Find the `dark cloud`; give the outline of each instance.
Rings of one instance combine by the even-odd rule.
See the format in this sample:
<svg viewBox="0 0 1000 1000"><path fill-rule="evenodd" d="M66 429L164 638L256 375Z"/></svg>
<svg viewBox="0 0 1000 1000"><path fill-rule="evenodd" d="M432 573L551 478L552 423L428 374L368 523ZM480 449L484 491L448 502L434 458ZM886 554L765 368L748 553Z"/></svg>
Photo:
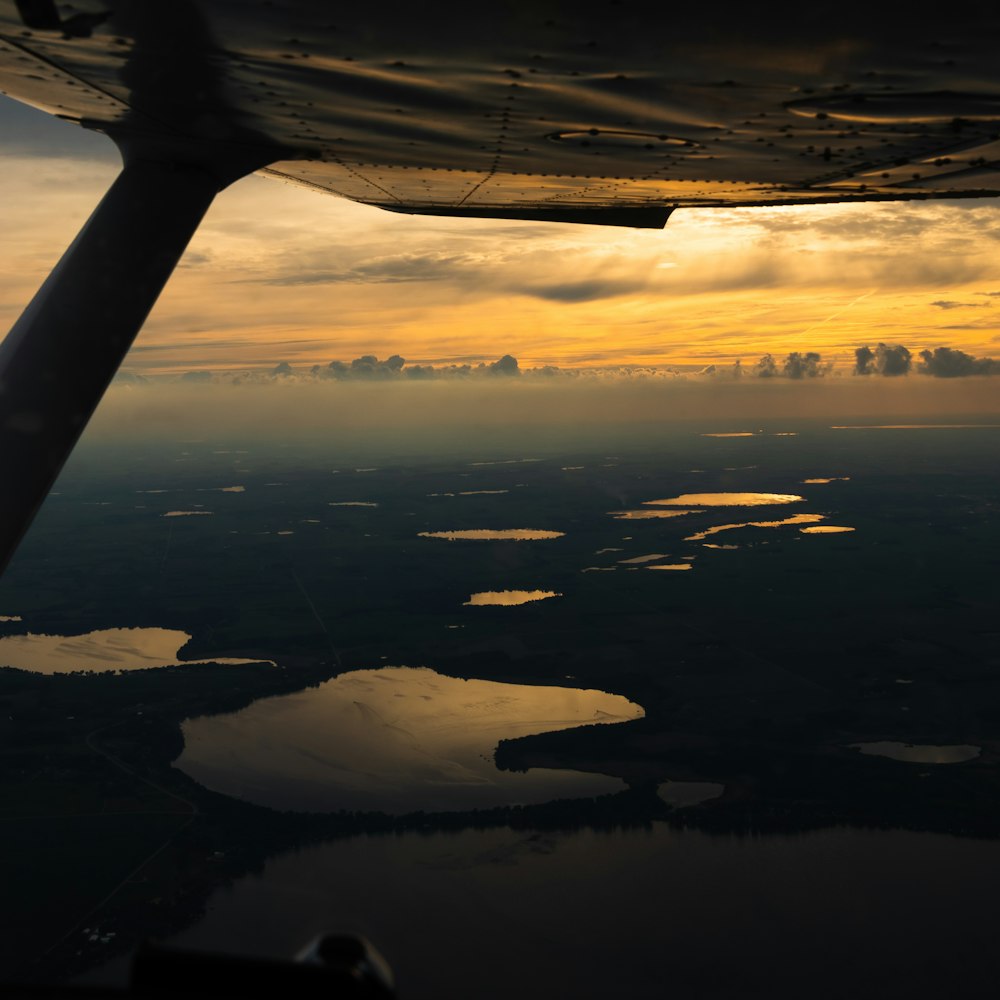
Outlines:
<svg viewBox="0 0 1000 1000"><path fill-rule="evenodd" d="M491 362L476 359L476 363L428 363L408 364L401 355L393 355L385 359L369 354L345 362L340 360L298 368L286 361L256 369L189 372L169 379L174 382L256 386L280 382L313 383L348 381L357 382L393 382L399 384L411 380L449 380L520 381L522 376L526 379L573 381L636 380L651 379L658 380L715 375L716 365L704 367L686 366L686 370L655 366L609 365L593 368L563 368L550 363L523 370L517 358L509 353ZM165 381L154 377L149 383ZM594 360L607 360L596 356Z"/></svg>
<svg viewBox="0 0 1000 1000"><path fill-rule="evenodd" d="M752 375L759 378L769 378L777 376L778 371L776 362L771 354L766 354L758 360L751 370Z"/></svg>
<svg viewBox="0 0 1000 1000"><path fill-rule="evenodd" d="M298 268L293 272L280 274L268 279L252 279L253 283L258 283L276 286L302 286L349 283L360 284L388 284L453 280L464 270L479 262L475 256L429 252L388 255L364 260L350 267L322 269Z"/></svg>
<svg viewBox="0 0 1000 1000"><path fill-rule="evenodd" d="M904 346L879 343L874 351L867 345L855 349L856 361L854 371L855 375L878 375L891 377L909 374L911 366L911 352Z"/></svg>
<svg viewBox="0 0 1000 1000"><path fill-rule="evenodd" d="M417 364L406 368L404 373L407 378L420 380L423 379L433 379L436 375L436 370L431 365L421 365Z"/></svg>
<svg viewBox="0 0 1000 1000"><path fill-rule="evenodd" d="M856 375L865 375L872 374L874 365L875 354L868 345L855 348L855 364L853 373Z"/></svg>
<svg viewBox="0 0 1000 1000"><path fill-rule="evenodd" d="M1000 374L1000 362L989 358L976 358L962 350L945 347L938 347L934 351L926 350L920 352L921 361L917 365L918 372L936 377L949 378L982 375Z"/></svg>
<svg viewBox="0 0 1000 1000"><path fill-rule="evenodd" d="M749 368L744 367L741 359L729 366L719 368L715 365L710 365L693 374L706 375L722 375L733 378L747 377L768 379L781 377L798 380L825 376L832 369L832 363L823 364L821 354L815 351L801 352L791 352L778 362L772 354L765 354Z"/></svg>
<svg viewBox="0 0 1000 1000"><path fill-rule="evenodd" d="M522 374L517 359L510 355L505 355L492 363L464 364L451 364L435 367L430 364L419 364L407 366L404 358L397 354L381 361L374 355L365 355L346 363L337 359L325 366L315 365L310 370L310 376L321 379L379 381L397 380L402 378L415 379L463 378L471 376L491 375L498 376L516 376ZM291 370L279 372L276 367L270 374L289 374Z"/></svg>
<svg viewBox="0 0 1000 1000"><path fill-rule="evenodd" d="M419 281L433 281L453 278L457 270L467 267L475 261L469 255L446 255L438 253L415 253L389 256L361 263L351 270L356 280L366 282L391 283Z"/></svg>
<svg viewBox="0 0 1000 1000"><path fill-rule="evenodd" d="M896 376L905 375L909 372L911 365L911 352L904 346L879 343L875 353L875 369L878 374L886 376Z"/></svg>
<svg viewBox="0 0 1000 1000"><path fill-rule="evenodd" d="M332 361L325 367L315 366L313 372L320 377L342 380L384 380L398 377L405 364L405 360L397 354L385 360L380 360L374 355L364 355L347 363L337 360Z"/></svg>
<svg viewBox="0 0 1000 1000"><path fill-rule="evenodd" d="M988 308L990 303L974 303L949 300L937 300L930 303L933 306L947 310L958 308Z"/></svg>
<svg viewBox="0 0 1000 1000"><path fill-rule="evenodd" d="M595 279L586 281L553 284L541 286L528 286L517 289L523 294L549 301L572 303L586 302L638 293L646 290L647 284L644 280Z"/></svg>
<svg viewBox="0 0 1000 1000"><path fill-rule="evenodd" d="M822 366L821 355L813 350L805 353L791 352L784 361L782 367L783 372L786 377L797 379L818 377L824 375L828 369Z"/></svg>
<svg viewBox="0 0 1000 1000"><path fill-rule="evenodd" d="M501 376L517 376L521 374L518 362L514 357L508 354L503 356L495 362L487 366L490 374Z"/></svg>

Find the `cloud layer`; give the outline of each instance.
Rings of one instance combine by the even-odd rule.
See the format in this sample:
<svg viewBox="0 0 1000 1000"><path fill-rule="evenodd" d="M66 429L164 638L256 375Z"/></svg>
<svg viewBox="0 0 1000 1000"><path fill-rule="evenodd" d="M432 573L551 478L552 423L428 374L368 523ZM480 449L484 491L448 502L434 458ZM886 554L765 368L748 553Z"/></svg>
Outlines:
<svg viewBox="0 0 1000 1000"><path fill-rule="evenodd" d="M475 364L509 352L525 366L726 365L742 360L818 352L826 363L850 367L858 344L906 344L914 356L945 344L978 358L997 353L1000 257L989 249L1000 240L1000 210L993 201L677 211L664 232L402 216L368 208L254 176L222 192L132 350L128 366L139 373L176 373L200 369L270 369L281 358L296 368L369 354L407 357L412 365ZM0 100L0 127L4 127L5 226L0 235L0 325L12 323L115 176L117 156L108 142Z"/></svg>

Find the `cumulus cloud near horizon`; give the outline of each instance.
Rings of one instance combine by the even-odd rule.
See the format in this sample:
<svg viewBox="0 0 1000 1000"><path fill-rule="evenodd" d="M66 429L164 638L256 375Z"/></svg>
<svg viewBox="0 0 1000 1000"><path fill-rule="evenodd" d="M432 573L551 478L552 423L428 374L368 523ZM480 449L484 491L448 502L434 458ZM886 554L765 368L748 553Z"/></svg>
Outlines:
<svg viewBox="0 0 1000 1000"><path fill-rule="evenodd" d="M698 379L702 380L783 379L810 381L827 378L924 375L939 377L1000 376L1000 362L987 357L979 358L947 345L920 351L918 361L906 345L879 342L874 349L868 344L855 348L853 368L825 359L818 350L794 350L784 354L764 354L755 361L744 363L743 359L700 365L539 365L522 367L518 359L509 353L492 360L478 356L459 359L410 362L397 353L383 359L374 354L361 355L348 362L336 359L323 364L295 365L286 360L252 369L195 369L172 375L148 375L125 368L117 373L113 383L137 387L159 381L238 386L276 382L355 381L396 382L410 380L471 379L500 376L551 379Z"/></svg>
<svg viewBox="0 0 1000 1000"><path fill-rule="evenodd" d="M926 350L920 352L920 360L917 365L917 371L923 374L941 378L950 378L1000 375L1000 362L991 358L977 358L961 350L947 347L938 347L932 351Z"/></svg>

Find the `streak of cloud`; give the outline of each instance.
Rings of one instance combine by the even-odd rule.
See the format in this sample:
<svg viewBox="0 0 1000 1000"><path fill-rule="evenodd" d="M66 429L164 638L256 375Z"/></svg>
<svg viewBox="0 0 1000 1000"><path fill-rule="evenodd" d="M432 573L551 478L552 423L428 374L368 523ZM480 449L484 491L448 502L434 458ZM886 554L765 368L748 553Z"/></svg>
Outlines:
<svg viewBox="0 0 1000 1000"><path fill-rule="evenodd" d="M965 302L950 300L935 300L929 304L940 309L949 310L959 308L988 308L990 304L986 303Z"/></svg>
<svg viewBox="0 0 1000 1000"><path fill-rule="evenodd" d="M844 314L855 305L863 301L873 295L878 289L873 289L863 294L858 296L841 309L831 314L819 322L801 332L803 336L823 326Z"/></svg>

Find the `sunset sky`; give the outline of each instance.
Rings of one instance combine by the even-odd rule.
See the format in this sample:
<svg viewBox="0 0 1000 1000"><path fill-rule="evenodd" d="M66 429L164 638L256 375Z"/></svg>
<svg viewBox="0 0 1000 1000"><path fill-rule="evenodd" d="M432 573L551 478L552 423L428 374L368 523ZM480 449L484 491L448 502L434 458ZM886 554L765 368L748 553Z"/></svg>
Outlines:
<svg viewBox="0 0 1000 1000"><path fill-rule="evenodd" d="M548 364L577 368L623 365L690 365L751 363L764 353L814 350L847 369L859 344L898 341L913 351L947 345L980 356L1000 356L1000 210L995 200L771 209L677 211L664 231L407 217L252 175L220 195L126 360L125 368L148 374L269 368L284 360L295 367L397 352L411 363L479 362L510 352L526 367ZM119 164L111 142L2 98L0 130L6 196L0 242L0 325L8 329L111 182Z"/></svg>

